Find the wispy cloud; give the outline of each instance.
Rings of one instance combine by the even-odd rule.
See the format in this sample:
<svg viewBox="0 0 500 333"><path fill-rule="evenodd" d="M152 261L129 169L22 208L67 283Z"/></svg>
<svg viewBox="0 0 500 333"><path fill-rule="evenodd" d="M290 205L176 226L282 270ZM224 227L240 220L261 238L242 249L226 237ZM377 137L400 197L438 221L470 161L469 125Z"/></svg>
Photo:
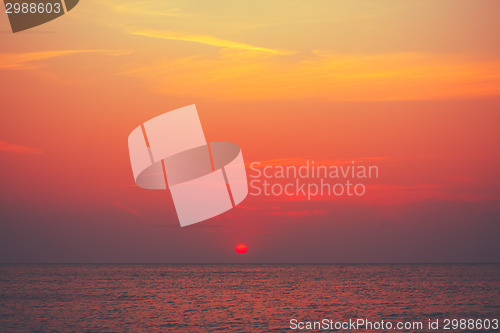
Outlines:
<svg viewBox="0 0 500 333"><path fill-rule="evenodd" d="M0 152L12 153L17 154L40 154L44 151L38 148L30 147L22 145L12 144L5 141L0 140Z"/></svg>
<svg viewBox="0 0 500 333"><path fill-rule="evenodd" d="M380 184L366 185L368 195L366 199L370 202L376 203L381 205L388 204L394 205L399 204L404 204L412 202L435 201L475 202L486 201L500 201L500 195L496 193L484 193L484 190L478 190L478 185L474 183L462 184L457 185L454 181L446 181L442 183L422 183L401 185L395 184Z"/></svg>
<svg viewBox="0 0 500 333"><path fill-rule="evenodd" d="M146 66L142 65L123 72L141 77L151 82L152 86L161 93L185 95L193 97L206 97L216 99L285 99L318 98L330 101L375 101L461 99L500 95L500 61L494 60L475 59L471 57L415 53L373 54L339 54L323 51L316 51L309 55L300 55L284 58L264 57L280 50L260 48L269 52L221 52L216 56L211 55L180 58L161 59ZM152 37L185 40L217 45L228 51L241 47L251 50L253 46L225 41L227 44L201 36L165 35L143 31L135 33Z"/></svg>
<svg viewBox="0 0 500 333"><path fill-rule="evenodd" d="M279 211L270 213L270 215L275 216L282 216L296 218L304 217L319 216L326 216L327 214L327 210L317 209L313 209L315 210L297 210Z"/></svg>
<svg viewBox="0 0 500 333"><path fill-rule="evenodd" d="M349 165L353 163L367 163L374 162L387 161L390 157L382 156L374 156L372 157L364 157L349 159L333 159L323 160L319 159L317 160L310 158L311 159L301 158L286 158L267 160L261 161L257 161L246 163L247 167L251 165L256 168L270 166L302 166L309 165L309 167L318 166L318 165L325 166L345 165Z"/></svg>
<svg viewBox="0 0 500 333"><path fill-rule="evenodd" d="M255 46L248 44L234 41L226 40L211 36L205 35L184 34L175 32L168 31L146 30L142 30L138 31L131 31L130 34L153 38L191 42L223 48L232 49L236 49L282 55L293 54L294 52L290 51L267 48Z"/></svg>
<svg viewBox="0 0 500 333"><path fill-rule="evenodd" d="M121 209L138 217L143 217L143 215L137 210L133 208L127 206L118 200L116 200L113 202L114 206L115 206Z"/></svg>
<svg viewBox="0 0 500 333"><path fill-rule="evenodd" d="M170 17L175 16L190 16L187 14L182 12L180 8L176 7L172 7L169 2L147 1L139 1L125 2L121 1L99 0L94 0L93 2L106 7L110 10L119 14L130 14L135 17L139 16L166 16Z"/></svg>
<svg viewBox="0 0 500 333"><path fill-rule="evenodd" d="M39 62L49 59L78 54L93 53L100 53L108 55L116 56L130 53L129 51L119 50L57 50L53 51L34 52L26 53L0 53L0 70L26 70L35 68L40 66Z"/></svg>

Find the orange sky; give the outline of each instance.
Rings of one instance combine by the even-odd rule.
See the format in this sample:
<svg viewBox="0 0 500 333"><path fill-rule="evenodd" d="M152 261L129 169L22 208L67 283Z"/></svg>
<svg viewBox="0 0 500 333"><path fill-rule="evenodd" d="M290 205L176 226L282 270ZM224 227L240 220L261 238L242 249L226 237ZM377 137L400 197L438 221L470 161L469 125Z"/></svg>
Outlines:
<svg viewBox="0 0 500 333"><path fill-rule="evenodd" d="M133 262L233 262L237 260L267 262L499 261L496 236L499 230L500 58L498 1L274 1L239 2L86 0L65 16L29 31L12 34L5 13L0 13L0 73L2 106L0 116L0 261ZM141 190L134 186L127 151L127 135L137 125L161 113L190 104L196 104L208 141L233 141L241 147L246 162L290 159L327 161L376 159L381 173L364 198L308 201L253 197L228 214L193 227L180 229L171 203L164 192ZM244 258L234 257L233 245L244 242L250 247Z"/></svg>

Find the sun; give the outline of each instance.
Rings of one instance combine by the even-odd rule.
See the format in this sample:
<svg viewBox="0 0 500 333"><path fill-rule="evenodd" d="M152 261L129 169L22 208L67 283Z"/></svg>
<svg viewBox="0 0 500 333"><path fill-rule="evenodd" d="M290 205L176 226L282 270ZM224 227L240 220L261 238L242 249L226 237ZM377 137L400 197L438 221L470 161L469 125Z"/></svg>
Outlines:
<svg viewBox="0 0 500 333"><path fill-rule="evenodd" d="M236 251L238 254L242 254L246 253L248 249L247 250L247 246L243 244L240 244L236 246Z"/></svg>

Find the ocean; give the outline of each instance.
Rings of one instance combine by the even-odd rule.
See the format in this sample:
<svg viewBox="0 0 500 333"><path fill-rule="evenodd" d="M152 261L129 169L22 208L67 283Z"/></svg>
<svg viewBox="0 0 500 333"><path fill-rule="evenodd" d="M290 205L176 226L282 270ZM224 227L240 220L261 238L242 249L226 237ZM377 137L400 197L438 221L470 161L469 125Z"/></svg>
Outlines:
<svg viewBox="0 0 500 333"><path fill-rule="evenodd" d="M409 264L387 265L223 265L118 264L114 265L0 265L0 332L283 332L302 331L297 328L318 322L340 323L361 319L374 323L423 323L423 329L384 329L373 326L368 329L350 327L338 330L344 332L382 332L386 331L427 332L443 332L446 319L464 319L480 320L482 324L499 317L500 303L500 265ZM426 326L438 320L439 330L431 330ZM469 327L450 331L463 332L480 332ZM322 331L334 330L333 325Z"/></svg>

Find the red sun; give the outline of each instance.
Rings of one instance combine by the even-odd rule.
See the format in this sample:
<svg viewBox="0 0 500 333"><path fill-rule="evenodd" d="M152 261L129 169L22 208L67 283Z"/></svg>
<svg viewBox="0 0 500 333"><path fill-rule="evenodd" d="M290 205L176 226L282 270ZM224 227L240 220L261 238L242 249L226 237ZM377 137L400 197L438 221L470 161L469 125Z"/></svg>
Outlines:
<svg viewBox="0 0 500 333"><path fill-rule="evenodd" d="M236 252L239 254L243 254L247 252L247 246L243 244L240 244L236 246Z"/></svg>

